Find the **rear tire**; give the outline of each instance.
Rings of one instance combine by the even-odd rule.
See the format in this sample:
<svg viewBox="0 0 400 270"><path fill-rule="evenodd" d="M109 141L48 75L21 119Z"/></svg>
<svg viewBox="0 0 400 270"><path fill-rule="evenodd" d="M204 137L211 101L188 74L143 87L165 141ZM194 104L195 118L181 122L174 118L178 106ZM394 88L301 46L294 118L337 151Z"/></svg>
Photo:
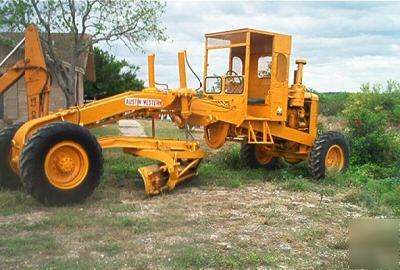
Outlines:
<svg viewBox="0 0 400 270"><path fill-rule="evenodd" d="M0 188L5 188L9 189L14 190L21 188L22 184L20 178L12 169L9 162L10 160L10 153L12 145L12 141L14 136L17 131L24 123L16 123L6 127L0 131Z"/></svg>
<svg viewBox="0 0 400 270"><path fill-rule="evenodd" d="M256 153L257 149L255 148L262 146L258 146L254 144L244 143L242 143L241 148L241 158L244 165L251 168L258 168L262 167L268 169L276 169L278 164L279 160L277 157L273 157L267 158L262 162L258 159Z"/></svg>
<svg viewBox="0 0 400 270"><path fill-rule="evenodd" d="M21 179L28 192L37 200L46 205L55 206L71 204L81 202L91 195L99 183L103 172L103 159L102 150L95 136L91 134L89 130L81 126L67 122L49 124L35 132L26 144L21 154L20 165Z"/></svg>
<svg viewBox="0 0 400 270"><path fill-rule="evenodd" d="M315 142L310 153L310 158L309 162L310 168L310 172L313 178L317 180L324 178L326 176L326 172L330 170L336 170L340 172L345 172L349 165L349 160L350 150L349 145L346 138L341 133L333 131L329 131L320 135Z"/></svg>

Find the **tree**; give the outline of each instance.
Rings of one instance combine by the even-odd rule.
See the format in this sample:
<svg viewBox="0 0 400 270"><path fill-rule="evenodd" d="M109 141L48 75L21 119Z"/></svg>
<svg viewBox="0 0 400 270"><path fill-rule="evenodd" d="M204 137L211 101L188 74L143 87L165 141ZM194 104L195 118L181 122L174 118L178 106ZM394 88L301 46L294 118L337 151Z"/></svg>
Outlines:
<svg viewBox="0 0 400 270"><path fill-rule="evenodd" d="M166 40L165 29L161 24L160 19L165 10L165 4L159 1L147 0L135 0L131 1L117 0L87 0L83 1L65 0L0 0L0 26L3 31L23 31L28 24L35 23L41 32L42 44L46 54L50 57L49 66L54 72L57 80L66 97L68 107L75 104L75 69L81 54L88 51L93 45L104 42L110 45L119 39L131 51L140 49L142 44L150 40ZM73 44L70 50L71 62L69 68L62 62L55 49L52 34L57 32L70 33L73 37ZM86 38L89 33L90 39Z"/></svg>
<svg viewBox="0 0 400 270"><path fill-rule="evenodd" d="M96 73L97 79L95 83L89 81L85 81L85 96L90 99L97 99L117 94L127 90L138 90L143 89L144 82L137 78L138 67L131 65L125 60L118 60L107 52L102 50L99 48L94 48L94 54Z"/></svg>

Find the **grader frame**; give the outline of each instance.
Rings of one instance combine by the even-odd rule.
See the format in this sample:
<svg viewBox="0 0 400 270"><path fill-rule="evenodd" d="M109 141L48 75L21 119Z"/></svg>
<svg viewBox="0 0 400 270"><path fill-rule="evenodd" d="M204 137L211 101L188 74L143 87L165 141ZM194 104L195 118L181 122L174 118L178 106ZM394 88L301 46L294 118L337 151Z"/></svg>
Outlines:
<svg viewBox="0 0 400 270"><path fill-rule="evenodd" d="M291 36L250 29L241 29L232 31L206 34L203 94L199 94L187 87L185 59L186 53L182 51L178 53L180 88L168 91L156 89L154 68L155 54L148 55L148 67L149 87L140 92L130 91L85 105L71 108L29 121L15 131L7 162L12 175L21 180L35 198L47 204L64 204L82 200L92 192L98 182L101 169L102 161L95 156L91 164L91 151L101 155L95 147L85 146L98 144L102 148L122 148L126 154L145 157L161 161L162 165L154 165L138 169L144 180L147 194L157 194L166 190L171 190L179 183L196 175L196 170L205 154L198 142L155 138L113 136L100 138L93 143L85 129L112 123L122 119L142 117L153 118L155 113L169 115L179 128L185 128L189 125L204 126L204 138L210 148L219 148L228 140L242 142L242 156L248 165L272 167L278 157L283 157L288 163L296 163L310 158L312 176L316 178L324 177L326 169L346 170L348 162L348 146L342 135L335 133L326 134L317 140L318 96L306 91L302 81L303 60L298 60L294 84L288 88L288 75L291 44ZM229 66L226 74L208 76L210 50L229 49ZM261 70L258 62L261 57L268 57L272 60L266 65L270 70ZM235 56L241 59L243 72L233 70ZM31 164L34 160L38 162L37 166ZM223 44L214 45L213 40ZM66 125L60 128L63 123L75 123Z"/></svg>

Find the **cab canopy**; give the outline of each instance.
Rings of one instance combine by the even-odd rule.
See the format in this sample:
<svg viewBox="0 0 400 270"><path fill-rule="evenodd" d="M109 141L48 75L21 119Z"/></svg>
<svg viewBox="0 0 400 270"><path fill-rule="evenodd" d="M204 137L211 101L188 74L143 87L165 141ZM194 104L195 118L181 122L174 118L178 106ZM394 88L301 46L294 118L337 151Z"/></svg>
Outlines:
<svg viewBox="0 0 400 270"><path fill-rule="evenodd" d="M204 71L204 88L205 94L214 96L221 95L242 94L247 101L247 105L269 105L271 110L277 110L279 105L282 108L286 106L288 91L288 82L289 64L291 48L291 36L287 35L246 28L242 29L213 33L205 34L205 47L206 49ZM277 96L271 94L276 91L280 92Z"/></svg>

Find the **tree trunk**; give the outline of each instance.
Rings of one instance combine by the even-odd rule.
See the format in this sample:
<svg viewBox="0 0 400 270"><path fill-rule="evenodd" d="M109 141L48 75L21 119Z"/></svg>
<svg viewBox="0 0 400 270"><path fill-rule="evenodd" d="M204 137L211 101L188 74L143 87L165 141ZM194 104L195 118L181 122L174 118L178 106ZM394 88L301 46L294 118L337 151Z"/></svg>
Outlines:
<svg viewBox="0 0 400 270"><path fill-rule="evenodd" d="M76 67L77 59L79 58L79 54L74 50L71 60L68 79L68 91L65 91L64 93L66 97L67 101L67 107L69 107L77 105L76 88Z"/></svg>
<svg viewBox="0 0 400 270"><path fill-rule="evenodd" d="M66 108L68 108L75 105L76 104L76 100L75 95L65 91L62 92L64 93L66 100Z"/></svg>
<svg viewBox="0 0 400 270"><path fill-rule="evenodd" d="M66 108L76 105L75 77L76 75L75 68L76 67L72 68L72 62L70 67L65 67L61 61L59 61L51 63L51 68L60 88L62 91L65 97L66 101Z"/></svg>

